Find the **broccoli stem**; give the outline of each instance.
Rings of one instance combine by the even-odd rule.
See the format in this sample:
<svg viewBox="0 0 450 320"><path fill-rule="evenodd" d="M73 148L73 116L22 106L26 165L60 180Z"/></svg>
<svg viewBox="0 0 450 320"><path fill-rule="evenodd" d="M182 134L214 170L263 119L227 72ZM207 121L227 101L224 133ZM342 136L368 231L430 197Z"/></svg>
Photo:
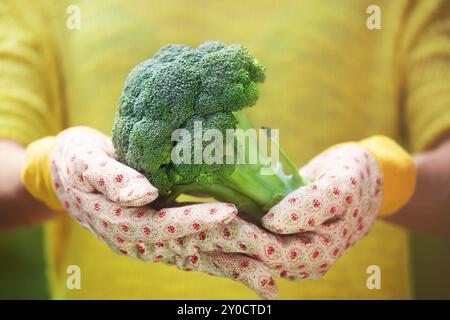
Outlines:
<svg viewBox="0 0 450 320"><path fill-rule="evenodd" d="M258 219L264 215L264 212L258 204L250 198L231 187L220 183L216 183L206 186L195 183L184 185L177 185L172 188L172 192L166 200L167 205L171 203L182 193L188 194L207 195L213 197L219 201L234 203L240 212L247 213Z"/></svg>
<svg viewBox="0 0 450 320"><path fill-rule="evenodd" d="M222 178L229 183L231 187L253 200L266 212L283 198L293 191L306 184L304 180L299 174L297 167L275 140L271 139L269 132L268 138L274 143L280 154L281 158L289 168L290 173L288 176L283 170L281 162L275 164L271 164L271 160L268 155L262 152L259 147L258 140L251 136L248 142L248 147L243 149L246 151L245 159L249 159L247 152L251 150L258 150L257 164L237 164L234 172L229 176ZM238 122L236 128L245 130L254 128L243 110L233 113ZM270 166L272 169L272 174L261 174L261 168Z"/></svg>
<svg viewBox="0 0 450 320"><path fill-rule="evenodd" d="M248 170L246 165L236 165L236 169L230 176L222 178L223 180L221 184L239 193L258 205L259 210L248 211L236 204L239 210L251 215L256 218L261 218L261 213L265 214L269 210L287 195L305 184L302 180L298 180L293 175L288 176L281 170L272 175L261 175L259 171L252 170ZM228 194L223 194L221 201L226 201L234 202L232 198L224 199Z"/></svg>
<svg viewBox="0 0 450 320"><path fill-rule="evenodd" d="M236 165L236 169L230 176L222 178L216 183L209 185L203 185L196 183L174 186L171 194L168 199L169 203L174 200L182 193L190 194L194 193L213 196L219 201L228 202L235 204L239 212L248 214L258 221L271 208L291 192L304 185L303 180L298 180L292 176L287 176L280 170L278 174L270 175L260 175L258 171L250 170L246 169L246 165Z"/></svg>
<svg viewBox="0 0 450 320"><path fill-rule="evenodd" d="M243 148L245 151L245 160L249 159L248 150L258 150L257 164L246 163L242 164L236 164L233 173L228 176L218 178L218 182L208 185L202 185L198 183L194 183L185 185L178 185L173 187L170 199L175 200L178 195L182 193L198 193L210 195L220 201L229 202L234 203L240 212L248 214L258 220L272 207L291 192L306 184L304 179L300 176L294 163L289 159L284 151L277 145L282 159L286 163L291 173L288 175L283 171L281 162L276 164L272 167L273 174L262 175L260 169L268 166L270 160L267 155L260 151L257 139L250 138L248 141L248 147ZM243 111L238 111L233 114L238 122L236 129L248 130L252 128L251 124Z"/></svg>

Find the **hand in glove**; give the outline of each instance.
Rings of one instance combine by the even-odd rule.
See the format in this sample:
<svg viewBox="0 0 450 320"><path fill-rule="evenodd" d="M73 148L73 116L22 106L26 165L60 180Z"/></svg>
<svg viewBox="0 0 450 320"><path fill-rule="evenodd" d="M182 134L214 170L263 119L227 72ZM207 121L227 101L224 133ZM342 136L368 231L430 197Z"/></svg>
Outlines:
<svg viewBox="0 0 450 320"><path fill-rule="evenodd" d="M342 144L331 148L313 159L301 169L301 175L313 181L308 185L300 188L289 195L267 213L262 220L264 227L278 235L263 230L252 224L238 218L206 235L201 236L199 240L206 238L207 242L201 242L200 247L205 251L212 250L245 254L263 262L265 266L270 268L273 276L294 279L316 279L325 274L341 255L357 241L367 234L379 215L386 215L394 212L406 203L414 191L415 183L415 168L411 157L391 140L385 137L373 137L357 143Z"/></svg>
<svg viewBox="0 0 450 320"><path fill-rule="evenodd" d="M197 245L195 235L228 223L236 216L237 212L234 205L223 203L212 203L162 209L158 211L146 206L158 197L157 191L142 174L114 160L114 150L109 138L94 130L86 128L74 128L63 131L55 138L47 138L42 141L48 148L39 148L39 140L30 150L51 150L51 184L45 176L46 169L36 174L35 169L40 166L33 165L32 157L28 157L29 163L24 173L24 181L31 193L38 195L40 199L55 208L62 205L66 211L84 227L105 243L115 252L145 261L160 261L177 265L180 269L206 272L214 275L230 277L247 285L264 297L271 298L275 293L274 283L268 270L262 263L252 259L245 258L248 268L237 277L233 277L232 266L240 266L243 259L241 255L216 252L203 253ZM46 195L43 190L52 184ZM40 164L46 163L41 159ZM191 235L190 239L183 240Z"/></svg>

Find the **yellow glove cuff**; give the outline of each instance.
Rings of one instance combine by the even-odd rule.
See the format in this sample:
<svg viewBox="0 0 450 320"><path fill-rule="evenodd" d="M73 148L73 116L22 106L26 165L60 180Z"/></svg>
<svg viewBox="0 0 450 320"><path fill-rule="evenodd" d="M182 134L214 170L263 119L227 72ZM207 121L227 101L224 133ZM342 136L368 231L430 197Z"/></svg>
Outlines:
<svg viewBox="0 0 450 320"><path fill-rule="evenodd" d="M384 197L379 216L387 216L394 213L407 203L415 191L416 181L416 166L411 156L393 140L384 136L373 136L359 142L359 144L369 150L376 159L383 175L384 185Z"/></svg>
<svg viewBox="0 0 450 320"><path fill-rule="evenodd" d="M22 181L27 190L32 196L46 204L50 209L62 211L63 207L56 195L53 186L51 171L51 156L55 143L56 138L52 136L35 141L27 147L25 159L25 166L22 173Z"/></svg>

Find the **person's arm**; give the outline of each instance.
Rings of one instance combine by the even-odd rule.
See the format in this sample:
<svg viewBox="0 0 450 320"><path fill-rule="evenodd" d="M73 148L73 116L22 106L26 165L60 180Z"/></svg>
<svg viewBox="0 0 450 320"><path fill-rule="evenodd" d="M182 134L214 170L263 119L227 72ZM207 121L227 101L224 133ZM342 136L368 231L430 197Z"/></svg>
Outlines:
<svg viewBox="0 0 450 320"><path fill-rule="evenodd" d="M416 189L413 196L407 204L403 208L393 215L386 218L386 220L416 231L421 232L450 235L450 136L446 136L436 147L428 151L417 154L414 158L417 168L417 182Z"/></svg>
<svg viewBox="0 0 450 320"><path fill-rule="evenodd" d="M0 232L39 223L51 217L55 214L31 196L26 190L21 181L21 172L25 159L25 147L33 141L45 136L55 134L63 128L63 108L64 104L62 92L63 80L59 64L62 59L55 59L57 53L54 43L53 34L50 29L52 25L48 15L44 13L41 3L6 0L1 2L0 19L0 172Z"/></svg>
<svg viewBox="0 0 450 320"><path fill-rule="evenodd" d="M0 232L2 232L41 223L61 213L52 210L36 199L26 190L21 180L21 174L25 161L25 149L22 145L10 140L0 140L0 153L2 156L0 160Z"/></svg>
<svg viewBox="0 0 450 320"><path fill-rule="evenodd" d="M398 34L397 41L398 56L396 69L399 73L399 92L403 139L410 152L414 155L414 159L417 169L417 183L414 195L405 206L387 220L420 232L450 234L450 49L449 42L450 22L450 2L442 0L434 1L415 1L406 7L399 24L401 28Z"/></svg>

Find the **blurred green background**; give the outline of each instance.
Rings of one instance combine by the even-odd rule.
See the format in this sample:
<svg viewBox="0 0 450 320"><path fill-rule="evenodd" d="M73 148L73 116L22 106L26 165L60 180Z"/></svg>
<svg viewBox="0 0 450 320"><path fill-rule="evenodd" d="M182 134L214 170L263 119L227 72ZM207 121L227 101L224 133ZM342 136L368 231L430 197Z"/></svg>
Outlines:
<svg viewBox="0 0 450 320"><path fill-rule="evenodd" d="M45 265L43 247L43 233L41 228L28 229L11 234L0 236L0 299L45 299L49 298L45 282ZM417 299L450 299L450 239L443 237L434 237L411 234L411 253L413 296Z"/></svg>
<svg viewBox="0 0 450 320"><path fill-rule="evenodd" d="M46 299L49 297L46 286L45 273L45 266L43 244L43 232L41 227L25 230L23 230L10 234L0 236L0 299Z"/></svg>

